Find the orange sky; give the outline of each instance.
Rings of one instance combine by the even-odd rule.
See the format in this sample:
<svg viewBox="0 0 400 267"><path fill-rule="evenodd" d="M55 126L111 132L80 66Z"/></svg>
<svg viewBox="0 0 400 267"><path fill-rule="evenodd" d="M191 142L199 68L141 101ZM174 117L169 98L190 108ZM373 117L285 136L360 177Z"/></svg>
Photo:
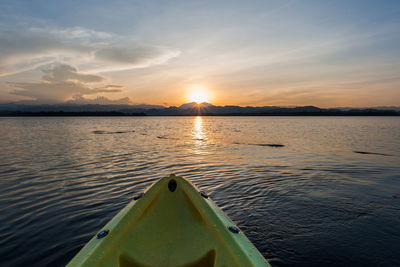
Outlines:
<svg viewBox="0 0 400 267"><path fill-rule="evenodd" d="M225 2L205 1L198 2L172 0L168 5L153 1L112 2L97 1L98 9L84 2L79 2L79 9L51 2L33 8L26 3L16 1L0 6L0 102L31 100L38 103L53 103L66 101L74 98L91 99L101 97L116 101L135 103L178 105L189 101L188 96L196 85L209 93L209 102L218 105L251 105L255 106L274 105L286 106L301 105L313 105L321 107L336 107L351 106L355 107L400 105L400 36L398 32L400 25L400 2L382 1L375 3L339 1L330 2L294 1ZM61 8L63 13L55 12Z"/></svg>

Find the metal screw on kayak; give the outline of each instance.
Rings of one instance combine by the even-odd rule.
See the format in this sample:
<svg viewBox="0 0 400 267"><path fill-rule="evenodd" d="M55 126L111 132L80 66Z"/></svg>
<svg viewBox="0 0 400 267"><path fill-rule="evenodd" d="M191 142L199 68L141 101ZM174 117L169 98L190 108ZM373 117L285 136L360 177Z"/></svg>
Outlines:
<svg viewBox="0 0 400 267"><path fill-rule="evenodd" d="M201 196L207 199L210 197L203 191L201 191L199 192Z"/></svg>
<svg viewBox="0 0 400 267"><path fill-rule="evenodd" d="M133 197L133 200L137 200L144 196L144 193L141 193Z"/></svg>
<svg viewBox="0 0 400 267"><path fill-rule="evenodd" d="M229 228L227 229L233 233L237 233L235 234L239 233L239 229L237 227L233 226L229 226L226 228Z"/></svg>
<svg viewBox="0 0 400 267"><path fill-rule="evenodd" d="M168 189L172 192L174 192L176 190L177 186L177 184L175 180L171 179L168 184Z"/></svg>
<svg viewBox="0 0 400 267"><path fill-rule="evenodd" d="M104 230L100 232L99 232L96 237L98 239L100 239L106 236L107 234L108 236L109 230Z"/></svg>

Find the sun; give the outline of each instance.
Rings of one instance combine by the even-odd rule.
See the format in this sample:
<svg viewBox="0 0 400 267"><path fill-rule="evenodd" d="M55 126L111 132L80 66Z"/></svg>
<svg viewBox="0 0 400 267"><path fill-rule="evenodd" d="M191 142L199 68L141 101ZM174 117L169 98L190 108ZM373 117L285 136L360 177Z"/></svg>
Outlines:
<svg viewBox="0 0 400 267"><path fill-rule="evenodd" d="M191 102L195 102L199 104L205 102L209 102L210 100L210 96L207 88L203 86L199 85L194 86L189 88L188 100Z"/></svg>

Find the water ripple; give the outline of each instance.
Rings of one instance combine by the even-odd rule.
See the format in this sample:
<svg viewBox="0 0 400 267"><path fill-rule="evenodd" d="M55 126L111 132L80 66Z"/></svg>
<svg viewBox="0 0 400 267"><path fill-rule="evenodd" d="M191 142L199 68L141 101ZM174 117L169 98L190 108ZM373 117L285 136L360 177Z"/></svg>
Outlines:
<svg viewBox="0 0 400 267"><path fill-rule="evenodd" d="M184 176L210 195L213 201L236 222L265 257L275 266L325 266L377 264L385 266L399 266L400 260L398 255L400 224L400 167L397 160L400 155L400 120L395 118L315 118L311 125L309 118L243 118L215 117L199 118L184 117L176 118L0 118L1 127L0 154L0 266L38 265L43 266L61 266L66 264L97 231L131 201L134 195L141 192L158 179L171 173ZM392 157L362 153L358 156L352 151L375 151Z"/></svg>

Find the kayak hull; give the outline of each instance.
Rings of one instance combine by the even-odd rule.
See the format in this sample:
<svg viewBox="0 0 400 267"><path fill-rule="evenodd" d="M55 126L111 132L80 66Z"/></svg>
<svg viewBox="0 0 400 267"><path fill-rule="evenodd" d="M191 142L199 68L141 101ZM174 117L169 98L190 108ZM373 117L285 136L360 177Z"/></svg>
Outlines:
<svg viewBox="0 0 400 267"><path fill-rule="evenodd" d="M110 221L97 236L91 239L87 245L72 259L68 266L187 266L269 266L264 258L245 236L221 210L210 200L206 194L200 192L192 183L178 176L173 175L160 179L160 180L147 189L145 193L138 196Z"/></svg>

